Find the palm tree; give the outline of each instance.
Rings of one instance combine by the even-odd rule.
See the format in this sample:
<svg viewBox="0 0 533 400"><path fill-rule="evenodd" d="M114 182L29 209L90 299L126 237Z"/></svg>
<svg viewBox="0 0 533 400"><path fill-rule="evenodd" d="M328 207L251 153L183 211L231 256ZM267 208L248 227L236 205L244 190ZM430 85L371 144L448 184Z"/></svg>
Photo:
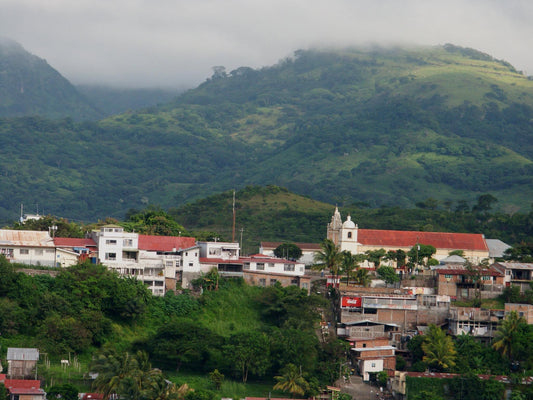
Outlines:
<svg viewBox="0 0 533 400"><path fill-rule="evenodd" d="M454 344L451 337L447 336L445 332L434 324L429 324L429 330L425 336L421 347L424 352L423 360L428 366L440 371L449 369L455 366L455 360L456 352Z"/></svg>
<svg viewBox="0 0 533 400"><path fill-rule="evenodd" d="M370 275L368 274L368 270L363 268L359 268L356 272L355 275L355 279L356 283L365 287L367 287L370 285L371 279Z"/></svg>
<svg viewBox="0 0 533 400"><path fill-rule="evenodd" d="M152 383L151 387L144 392L144 398L154 400L184 400L186 395L193 390L186 384L179 386L171 382L164 379L161 374L160 377L154 381Z"/></svg>
<svg viewBox="0 0 533 400"><path fill-rule="evenodd" d="M349 286L350 279L355 277L355 272L359 266L356 257L349 251L344 250L341 254L341 263L340 268L342 272L346 275L347 279L347 283Z"/></svg>
<svg viewBox="0 0 533 400"><path fill-rule="evenodd" d="M130 380L137 369L137 360L127 352L119 353L112 349L106 349L95 357L91 364L91 371L99 373L93 384L94 388L99 392L103 394L105 400L109 399L110 395L121 392L126 382Z"/></svg>
<svg viewBox="0 0 533 400"><path fill-rule="evenodd" d="M511 311L503 321L502 321L495 334L495 341L492 346L504 356L508 357L511 362L513 361L513 342L519 330L520 325L526 323L523 317L520 317L516 311Z"/></svg>
<svg viewBox="0 0 533 400"><path fill-rule="evenodd" d="M315 268L321 271L326 269L337 278L339 271L341 258L341 254L338 248L333 241L329 239L325 239L321 244L321 251L315 252L314 257L315 264Z"/></svg>
<svg viewBox="0 0 533 400"><path fill-rule="evenodd" d="M291 393L291 397L296 394L300 395L304 395L307 390L309 386L307 382L303 377L301 373L298 369L294 364L289 363L280 371L283 375L274 377L277 382L272 389L285 391Z"/></svg>

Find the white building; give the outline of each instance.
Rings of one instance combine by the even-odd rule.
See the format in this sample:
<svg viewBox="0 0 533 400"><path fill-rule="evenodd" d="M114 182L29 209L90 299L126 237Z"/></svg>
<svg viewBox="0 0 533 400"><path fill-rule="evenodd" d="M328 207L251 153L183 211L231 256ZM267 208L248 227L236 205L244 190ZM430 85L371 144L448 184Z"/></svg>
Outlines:
<svg viewBox="0 0 533 400"><path fill-rule="evenodd" d="M194 238L188 237L155 236L124 232L122 227L114 225L105 225L99 231L93 232L93 238L97 244L99 262L115 270L122 275L135 277L145 283L154 295L164 295L166 291L176 289L176 281L182 281L192 273L198 274L200 270L199 261L199 250Z"/></svg>
<svg viewBox="0 0 533 400"><path fill-rule="evenodd" d="M5 230L4 230L0 230L0 254L5 256L9 262L52 267L56 266L55 247L53 239L46 231Z"/></svg>

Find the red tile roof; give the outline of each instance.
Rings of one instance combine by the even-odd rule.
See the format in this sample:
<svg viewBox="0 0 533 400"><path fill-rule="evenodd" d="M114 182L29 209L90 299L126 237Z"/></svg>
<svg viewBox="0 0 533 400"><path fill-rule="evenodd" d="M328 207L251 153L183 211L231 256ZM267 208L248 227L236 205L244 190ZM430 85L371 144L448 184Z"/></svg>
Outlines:
<svg viewBox="0 0 533 400"><path fill-rule="evenodd" d="M36 389L40 388L40 381L38 380L13 379L12 379L4 379L3 382L5 387L9 389ZM0 381L2 381L1 378Z"/></svg>
<svg viewBox="0 0 533 400"><path fill-rule="evenodd" d="M79 238L69 238L55 237L54 239L54 243L56 246L69 247L96 247L96 243L93 239Z"/></svg>
<svg viewBox="0 0 533 400"><path fill-rule="evenodd" d="M390 247L412 247L417 243L431 245L438 249L465 250L471 250L488 251L488 247L482 234L456 233L432 232L408 231L382 230L364 229L358 229L358 242L364 245Z"/></svg>
<svg viewBox="0 0 533 400"><path fill-rule="evenodd" d="M196 239L192 237L187 237L163 236L143 235L139 235L138 240L138 248L142 250L157 251L163 251L170 252L175 250L186 249L196 246Z"/></svg>

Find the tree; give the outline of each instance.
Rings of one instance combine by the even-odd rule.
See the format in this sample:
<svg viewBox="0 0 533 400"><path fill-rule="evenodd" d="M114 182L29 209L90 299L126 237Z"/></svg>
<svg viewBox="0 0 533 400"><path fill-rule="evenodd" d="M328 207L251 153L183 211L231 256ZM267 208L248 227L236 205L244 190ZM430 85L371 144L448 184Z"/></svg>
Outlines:
<svg viewBox="0 0 533 400"><path fill-rule="evenodd" d="M504 259L507 261L517 261L527 263L533 262L533 243L527 243L523 242L504 251Z"/></svg>
<svg viewBox="0 0 533 400"><path fill-rule="evenodd" d="M288 364L280 371L281 375L273 377L277 382L272 389L279 390L290 393L292 398L295 395L304 395L309 387L308 382L304 378L301 373L298 369L294 364Z"/></svg>
<svg viewBox="0 0 533 400"><path fill-rule="evenodd" d="M380 264L382 259L386 256L386 252L382 247L381 249L375 250L369 250L364 253L367 255L367 260L372 263L373 263L375 268L378 268Z"/></svg>
<svg viewBox="0 0 533 400"><path fill-rule="evenodd" d="M432 256L432 255L436 253L436 249L434 246L430 245L421 244L417 244L411 248L407 254L409 261L410 266L416 268L420 265L423 265L427 267L428 263Z"/></svg>
<svg viewBox="0 0 533 400"><path fill-rule="evenodd" d="M424 340L422 344L422 349L424 353L423 361L431 368L438 371L442 371L450 369L455 366L455 362L456 352L454 344L451 337L447 336L445 332L434 324L430 324L427 334L424 336Z"/></svg>
<svg viewBox="0 0 533 400"><path fill-rule="evenodd" d="M283 258L295 261L301 258L302 254L302 250L296 244L292 243L283 243L278 246L274 251L274 255L279 258Z"/></svg>
<svg viewBox="0 0 533 400"><path fill-rule="evenodd" d="M235 371L242 379L243 383L247 382L249 372L261 377L267 371L270 366L270 361L269 341L267 336L263 333L253 331L251 332L243 332L235 334L231 336L228 343L224 348L224 352L226 359L234 365Z"/></svg>
<svg viewBox="0 0 533 400"><path fill-rule="evenodd" d="M515 354L513 350L515 345L515 341L519 332L520 325L525 324L525 320L521 317L520 317L516 311L511 311L502 321L495 334L494 341L492 347L506 357L512 362Z"/></svg>
<svg viewBox="0 0 533 400"><path fill-rule="evenodd" d="M382 266L377 269L377 272L378 276L384 280L386 284L393 284L397 282L399 282L400 279L394 268L389 266Z"/></svg>
<svg viewBox="0 0 533 400"><path fill-rule="evenodd" d="M484 260L476 266L467 259L464 263L464 268L468 271L468 275L474 284L475 289L474 292L475 296L474 301L474 307L481 307L481 284L482 278L488 269L488 260Z"/></svg>
<svg viewBox="0 0 533 400"><path fill-rule="evenodd" d="M360 285L367 287L370 285L372 279L368 272L368 270L364 268L361 268L356 271L355 278L355 282Z"/></svg>
<svg viewBox="0 0 533 400"><path fill-rule="evenodd" d="M74 386L67 383L62 385L56 385L46 389L46 393L47 399L55 399L74 400L78 400L78 396L79 390Z"/></svg>
<svg viewBox="0 0 533 400"><path fill-rule="evenodd" d="M125 389L127 378L130 378L137 368L137 363L135 359L130 353L126 352L119 353L112 349L104 349L104 351L96 355L91 364L91 371L99 374L93 383L94 389L103 394L105 400L109 399L112 394L122 394Z"/></svg>
<svg viewBox="0 0 533 400"><path fill-rule="evenodd" d="M477 200L477 204L472 207L472 211L474 212L478 212L485 213L491 210L494 203L498 202L498 199L490 194L484 194L479 196Z"/></svg>
<svg viewBox="0 0 533 400"><path fill-rule="evenodd" d="M215 370L209 373L209 378L214 385L216 389L216 390L220 390L222 384L224 379L224 374L223 374L217 369L215 369Z"/></svg>
<svg viewBox="0 0 533 400"><path fill-rule="evenodd" d="M404 250L400 249L396 250L389 250L386 255L384 259L387 260L394 261L396 265L394 267L399 268L405 265L407 254Z"/></svg>
<svg viewBox="0 0 533 400"><path fill-rule="evenodd" d="M359 267L357 259L357 256L355 256L349 251L344 250L341 254L341 264L340 269L342 273L346 275L347 279L347 283L349 286L350 279L355 277L355 273Z"/></svg>
<svg viewBox="0 0 533 400"><path fill-rule="evenodd" d="M321 250L314 254L315 268L321 271L325 269L329 270L329 272L335 276L337 276L339 272L340 263L341 259L341 254L338 248L333 241L329 239L325 239L321 244Z"/></svg>

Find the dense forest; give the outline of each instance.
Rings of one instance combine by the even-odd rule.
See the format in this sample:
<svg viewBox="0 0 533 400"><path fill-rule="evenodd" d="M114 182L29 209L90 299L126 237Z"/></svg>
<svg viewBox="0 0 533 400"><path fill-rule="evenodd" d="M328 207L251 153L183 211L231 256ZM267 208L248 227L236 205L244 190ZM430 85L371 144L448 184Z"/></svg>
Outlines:
<svg viewBox="0 0 533 400"><path fill-rule="evenodd" d="M71 119L53 121L33 116L0 119L1 158L0 167L0 222L14 221L23 202L26 208L85 222L107 217L123 218L128 209L155 204L164 208L177 207L214 193L255 184L271 184L286 187L296 193L333 204L366 203L373 207L388 206L410 207L429 198L443 202L474 201L487 192L500 199L495 208L507 213L528 212L533 191L532 146L533 82L506 63L474 50L447 45L420 49L388 49L302 50L272 66L256 70L244 66L228 72L220 66L206 82L163 105L113 116L97 122L76 122Z"/></svg>

